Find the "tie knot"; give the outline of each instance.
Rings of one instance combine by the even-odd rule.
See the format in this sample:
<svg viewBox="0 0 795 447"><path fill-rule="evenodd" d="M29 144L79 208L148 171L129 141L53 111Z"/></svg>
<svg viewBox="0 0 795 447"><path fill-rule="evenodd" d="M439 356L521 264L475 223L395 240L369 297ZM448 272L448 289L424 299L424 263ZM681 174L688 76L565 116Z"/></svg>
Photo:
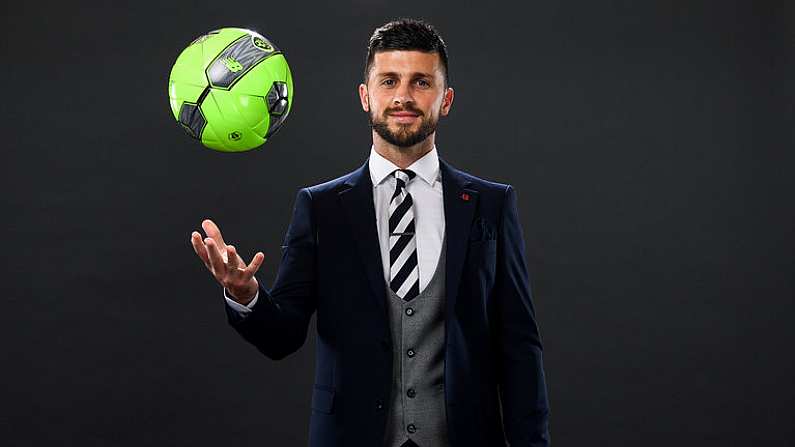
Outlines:
<svg viewBox="0 0 795 447"><path fill-rule="evenodd" d="M394 172L399 188L405 187L416 175L416 173L410 170L406 169L398 169L394 171Z"/></svg>

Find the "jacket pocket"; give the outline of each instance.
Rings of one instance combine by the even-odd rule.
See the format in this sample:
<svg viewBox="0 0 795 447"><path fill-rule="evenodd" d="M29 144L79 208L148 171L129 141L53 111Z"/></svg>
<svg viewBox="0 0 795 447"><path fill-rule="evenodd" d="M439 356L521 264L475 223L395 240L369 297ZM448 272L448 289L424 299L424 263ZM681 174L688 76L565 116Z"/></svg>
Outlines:
<svg viewBox="0 0 795 447"><path fill-rule="evenodd" d="M314 385L313 390L311 404L312 409L325 414L331 414L333 411L334 396L335 394L334 390L316 385Z"/></svg>

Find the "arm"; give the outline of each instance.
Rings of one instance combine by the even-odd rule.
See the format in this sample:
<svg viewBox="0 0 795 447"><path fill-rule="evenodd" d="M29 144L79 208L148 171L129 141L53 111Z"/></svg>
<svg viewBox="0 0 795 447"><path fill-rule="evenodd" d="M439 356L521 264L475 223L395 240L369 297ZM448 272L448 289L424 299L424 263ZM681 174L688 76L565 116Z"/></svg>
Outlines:
<svg viewBox="0 0 795 447"><path fill-rule="evenodd" d="M225 306L229 324L246 340L268 357L274 360L283 358L299 349L305 342L310 319L316 308L315 257L316 253L315 224L312 214L312 194L305 188L298 191L292 217L282 248L282 257L276 279L271 290L267 290L260 281L258 291L254 301L249 304L251 310L244 316L229 305Z"/></svg>
<svg viewBox="0 0 795 447"><path fill-rule="evenodd" d="M503 421L507 439L512 447L535 447L548 446L550 441L548 424L549 410L542 360L542 344L536 321L525 258L524 241L517 211L516 195L512 187L507 186L505 193L497 250L498 262L494 294L497 322L494 327L497 357L497 369L503 413Z"/></svg>

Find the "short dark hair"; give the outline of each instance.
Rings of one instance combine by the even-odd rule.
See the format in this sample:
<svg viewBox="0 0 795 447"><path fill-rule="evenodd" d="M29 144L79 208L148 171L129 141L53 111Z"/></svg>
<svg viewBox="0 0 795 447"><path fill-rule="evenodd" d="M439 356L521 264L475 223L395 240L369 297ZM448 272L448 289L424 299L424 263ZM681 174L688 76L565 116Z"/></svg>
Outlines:
<svg viewBox="0 0 795 447"><path fill-rule="evenodd" d="M437 30L431 25L421 20L406 18L401 18L387 23L376 29L370 38L368 48L364 73L364 82L366 83L374 61L375 54L382 51L399 50L415 50L430 53L438 53L441 59L445 83L445 87L449 86L448 59L446 45Z"/></svg>

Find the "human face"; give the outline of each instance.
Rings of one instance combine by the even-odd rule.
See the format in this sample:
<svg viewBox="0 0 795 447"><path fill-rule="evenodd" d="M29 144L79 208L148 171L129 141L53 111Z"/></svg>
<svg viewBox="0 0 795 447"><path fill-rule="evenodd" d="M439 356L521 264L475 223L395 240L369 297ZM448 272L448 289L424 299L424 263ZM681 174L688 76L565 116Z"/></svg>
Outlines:
<svg viewBox="0 0 795 447"><path fill-rule="evenodd" d="M444 87L444 76L439 54L416 51L395 50L376 53L366 84L360 85L359 91L363 109L367 112L372 129L385 141L399 148L411 147L424 141L435 132L440 117L448 115L453 97L453 89Z"/></svg>

